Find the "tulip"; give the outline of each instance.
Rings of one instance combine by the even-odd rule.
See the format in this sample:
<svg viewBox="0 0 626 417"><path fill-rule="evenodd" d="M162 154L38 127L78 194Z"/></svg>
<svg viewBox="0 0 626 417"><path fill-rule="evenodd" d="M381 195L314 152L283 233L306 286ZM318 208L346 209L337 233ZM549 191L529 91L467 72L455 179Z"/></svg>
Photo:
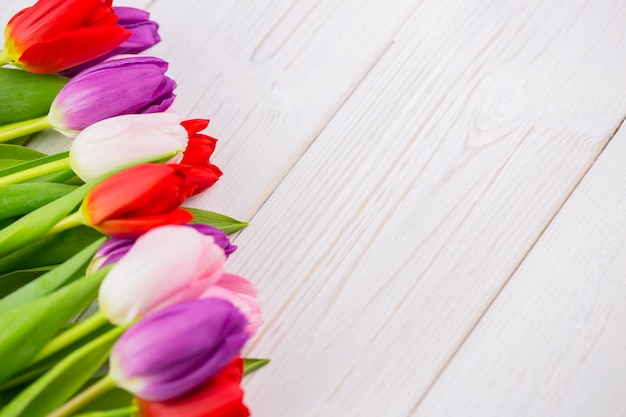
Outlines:
<svg viewBox="0 0 626 417"><path fill-rule="evenodd" d="M165 75L169 63L158 58L146 56L134 56L105 61L86 70L70 80L61 90L53 102L48 117L51 126L63 133L72 135L99 121L119 115L162 112L169 108L176 96L172 93L177 83Z"/></svg>
<svg viewBox="0 0 626 417"><path fill-rule="evenodd" d="M246 417L250 415L248 408L243 403L243 397L244 393L240 386L243 374L243 360L238 357L217 373L206 383L199 388L184 396L173 400L160 402L148 401L139 398L135 399L142 417L170 417L174 416L197 417Z"/></svg>
<svg viewBox="0 0 626 417"><path fill-rule="evenodd" d="M211 378L235 358L249 337L248 333L244 330L246 320L230 302L222 299L209 298L177 304L148 316L126 331L113 347L110 357L110 377L117 385L144 400L153 401L168 401L193 391Z"/></svg>
<svg viewBox="0 0 626 417"><path fill-rule="evenodd" d="M212 237L203 234L190 227L178 226L168 226L155 229L138 238L128 252L113 268L101 285L98 296L101 313L115 324L125 324L154 311L177 302L197 299L209 287L217 282L222 277L226 257L222 248L216 244Z"/></svg>
<svg viewBox="0 0 626 417"><path fill-rule="evenodd" d="M248 322L246 329L250 334L254 334L258 328L262 325L263 321L261 314L260 304L257 299L257 291L251 282L244 278L233 274L226 273L213 285L203 292L200 298L206 298L213 297L226 299L232 303L246 318Z"/></svg>
<svg viewBox="0 0 626 417"><path fill-rule="evenodd" d="M115 116L131 114L159 113L170 107L175 97L173 91L176 86L175 82L164 74L168 66L167 62L155 57L137 56L116 58L93 66L70 80L59 92L52 103L48 115L38 118L11 124L0 127L0 142L9 140L46 129L53 128L69 137L73 137L81 130L95 123Z"/></svg>
<svg viewBox="0 0 626 417"><path fill-rule="evenodd" d="M109 265L120 261L131 249L137 239L129 238L110 238L101 246L95 255L88 269L90 273ZM227 257L236 250L237 246L231 244L227 235L221 230L212 226L201 224L187 224L182 226L194 229L207 236L211 236L217 245L221 247Z"/></svg>
<svg viewBox="0 0 626 417"><path fill-rule="evenodd" d="M72 143L70 151L70 168L84 181L90 181L113 169L128 163L148 157L186 149L188 139L187 132L180 124L180 118L172 113L153 113L155 114L124 115L100 121L90 126L78 134ZM182 160L182 155L177 155L169 161L176 162Z"/></svg>
<svg viewBox="0 0 626 417"><path fill-rule="evenodd" d="M34 73L54 73L81 64L111 51L132 36L130 31L117 24L118 19L111 6L112 0L40 0L34 5L19 12L11 18L5 29L5 47L0 53L0 65L8 62Z"/></svg>
<svg viewBox="0 0 626 417"><path fill-rule="evenodd" d="M80 212L84 223L110 236L123 238L139 236L149 230L162 225L187 223L193 219L192 214L178 206L192 193L196 186L186 182L184 167L175 165L140 164L117 173L97 184L86 197L81 205Z"/></svg>
<svg viewBox="0 0 626 417"><path fill-rule="evenodd" d="M188 131L189 137L189 142L181 160L180 164L187 165L191 167L188 177L197 185L194 195L202 192L213 185L219 178L222 174L221 170L216 166L211 164L209 160L216 146L217 139L209 136L197 133L206 128L209 124L209 120L203 119L195 119L182 122L183 127Z"/></svg>
<svg viewBox="0 0 626 417"><path fill-rule="evenodd" d="M159 26L156 22L149 20L149 12L140 9L129 7L112 7L118 17L118 24L132 32L132 36L112 51L100 57L63 71L62 74L66 76L74 76L84 70L115 55L126 54L137 54L153 46L161 41L158 31Z"/></svg>

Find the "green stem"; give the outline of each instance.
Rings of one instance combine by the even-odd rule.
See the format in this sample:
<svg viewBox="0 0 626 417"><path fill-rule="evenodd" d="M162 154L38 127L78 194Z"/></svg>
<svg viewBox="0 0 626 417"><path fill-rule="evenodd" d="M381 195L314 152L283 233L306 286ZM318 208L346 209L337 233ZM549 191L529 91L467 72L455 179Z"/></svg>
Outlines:
<svg viewBox="0 0 626 417"><path fill-rule="evenodd" d="M71 170L70 162L70 158L67 157L62 159L13 173L0 178L0 186L14 184L23 182L46 175L67 170Z"/></svg>
<svg viewBox="0 0 626 417"><path fill-rule="evenodd" d="M64 417L72 415L90 402L111 389L115 388L116 384L108 374L83 391L50 414L46 417Z"/></svg>
<svg viewBox="0 0 626 417"><path fill-rule="evenodd" d="M84 224L84 219L82 214L79 209L79 211L73 213L61 220L46 233L46 236L61 232Z"/></svg>
<svg viewBox="0 0 626 417"><path fill-rule="evenodd" d="M50 341L38 354L33 360L31 364L38 362L54 354L108 323L108 321L99 311L84 321L77 324ZM106 275L111 268L107 268L98 271L93 274L101 274Z"/></svg>
<svg viewBox="0 0 626 417"><path fill-rule="evenodd" d="M8 64L10 61L8 55L5 50L0 50L0 66L2 66Z"/></svg>
<svg viewBox="0 0 626 417"><path fill-rule="evenodd" d="M52 127L46 115L42 117L15 123L4 125L0 127L0 142L4 142L47 129Z"/></svg>

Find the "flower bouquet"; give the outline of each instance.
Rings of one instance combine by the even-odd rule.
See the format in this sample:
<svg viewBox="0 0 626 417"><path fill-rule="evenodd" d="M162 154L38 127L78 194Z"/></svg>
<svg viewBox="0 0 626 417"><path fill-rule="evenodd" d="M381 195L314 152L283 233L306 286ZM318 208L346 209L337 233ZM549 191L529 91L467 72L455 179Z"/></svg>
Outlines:
<svg viewBox="0 0 626 417"><path fill-rule="evenodd" d="M156 416L249 416L240 385L243 375L265 365L269 360L242 358L242 348L263 322L256 289L248 279L224 271L226 259L236 249L227 236L248 225L225 215L184 206L186 199L207 190L218 181L223 172L210 161L218 140L201 133L208 125L208 119L185 120L168 110L175 99L176 82L166 75L168 63L157 57L136 55L160 41L158 26L143 9L113 7L110 0L41 0L13 16L6 26L4 47L0 52L0 79L4 93L0 98L0 329L0 417L77 416L87 417ZM48 156L23 145L24 137L51 128L73 139L69 151Z"/></svg>

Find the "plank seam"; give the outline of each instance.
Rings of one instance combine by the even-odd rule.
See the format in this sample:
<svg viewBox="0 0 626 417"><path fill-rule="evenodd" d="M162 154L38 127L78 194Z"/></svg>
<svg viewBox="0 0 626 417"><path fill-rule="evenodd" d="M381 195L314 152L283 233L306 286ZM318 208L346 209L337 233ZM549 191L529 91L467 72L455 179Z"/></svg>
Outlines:
<svg viewBox="0 0 626 417"><path fill-rule="evenodd" d="M541 239L550 226L585 178L613 139L626 122L626 115L625 115L612 131L592 162L564 200L562 204L546 224L542 231L538 235L536 239L515 267L509 276L497 291L473 325L465 335L461 341L424 392L416 402L407 416L408 417L414 414L432 389L456 356L466 343L468 339L485 316L492 307L495 301L500 295L511 279L514 276Z"/></svg>

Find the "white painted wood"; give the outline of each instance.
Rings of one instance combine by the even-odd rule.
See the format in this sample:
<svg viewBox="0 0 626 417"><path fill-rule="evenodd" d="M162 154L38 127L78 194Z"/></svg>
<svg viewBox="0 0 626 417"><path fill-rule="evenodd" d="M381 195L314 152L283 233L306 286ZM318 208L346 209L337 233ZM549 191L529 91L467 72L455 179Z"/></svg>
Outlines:
<svg viewBox="0 0 626 417"><path fill-rule="evenodd" d="M177 110L183 115L213 119L208 132L219 140L214 162L226 173L214 189L196 198L191 204L247 220L255 213L388 46L395 35L421 0L328 0L218 1L192 1L158 0L149 8L155 19L161 23L163 42L153 50L171 63L171 74L179 82Z"/></svg>
<svg viewBox="0 0 626 417"><path fill-rule="evenodd" d="M626 129L622 129L612 141L499 296L475 330L420 405L414 416L479 416L626 417L626 335L623 328L626 321L626 171Z"/></svg>
<svg viewBox="0 0 626 417"><path fill-rule="evenodd" d="M209 133L221 139L214 160L226 173L216 188L194 201L194 205L253 221L236 240L241 249L229 260L229 270L251 278L260 287L267 324L246 351L250 355L271 357L274 363L246 379L246 397L255 417L370 416L407 416L411 413L601 151L626 112L626 5L619 1L497 0L417 0L222 2L203 0L142 0L162 25L163 43L151 52L172 62L171 73L180 83L177 110L185 116L213 118ZM564 342L552 341L550 349L535 345L517 369L517 355L504 355L494 368L539 374L563 356L559 370L540 374L555 379L550 392L531 411L609 416L620 394L624 367L614 361L623 356L624 341L617 332L623 310L618 305L619 281L593 281L593 291L575 294L586 307L580 317L582 329L569 325ZM590 265L608 266L616 277L623 271L621 231L615 245L589 246ZM447 385L465 401L462 374L441 379L417 413L442 410ZM550 303L566 306L568 301L549 294L534 321L552 323ZM461 370L472 367L492 346L476 343L473 362L454 359ZM27 1L5 0L0 15L5 20ZM588 381L605 382L607 389L588 392ZM67 147L44 140L38 144L48 150ZM506 295L519 305L525 293ZM590 353L578 368L574 360ZM507 409L506 398L493 406ZM528 324L519 320L521 335ZM506 315L493 323L508 323ZM494 339L476 335L487 344Z"/></svg>
<svg viewBox="0 0 626 417"><path fill-rule="evenodd" d="M230 269L253 279L259 285L268 323L251 346L248 354L273 357L273 364L246 380L247 397L256 417L311 416L405 416L409 415L598 155L626 112L626 57L626 5L617 1L488 1L474 2L427 0L385 54L236 241L242 250L231 259Z"/></svg>
<svg viewBox="0 0 626 417"><path fill-rule="evenodd" d="M142 6L146 3L153 19L160 23L161 43L147 52L171 62L169 74L178 81L176 111L184 117L213 119L207 133L220 139L214 158L215 163L226 173L215 187L186 204L221 212L245 220L250 219L388 46L392 39L421 0L354 0L337 2L333 0L308 1L274 0L270 2L243 1L231 2L216 1L134 0L137 4L120 1L113 4ZM47 152L58 152L68 148L71 142L57 135L46 134L44 139L34 141L29 145ZM17 10L31 2L11 0Z"/></svg>

